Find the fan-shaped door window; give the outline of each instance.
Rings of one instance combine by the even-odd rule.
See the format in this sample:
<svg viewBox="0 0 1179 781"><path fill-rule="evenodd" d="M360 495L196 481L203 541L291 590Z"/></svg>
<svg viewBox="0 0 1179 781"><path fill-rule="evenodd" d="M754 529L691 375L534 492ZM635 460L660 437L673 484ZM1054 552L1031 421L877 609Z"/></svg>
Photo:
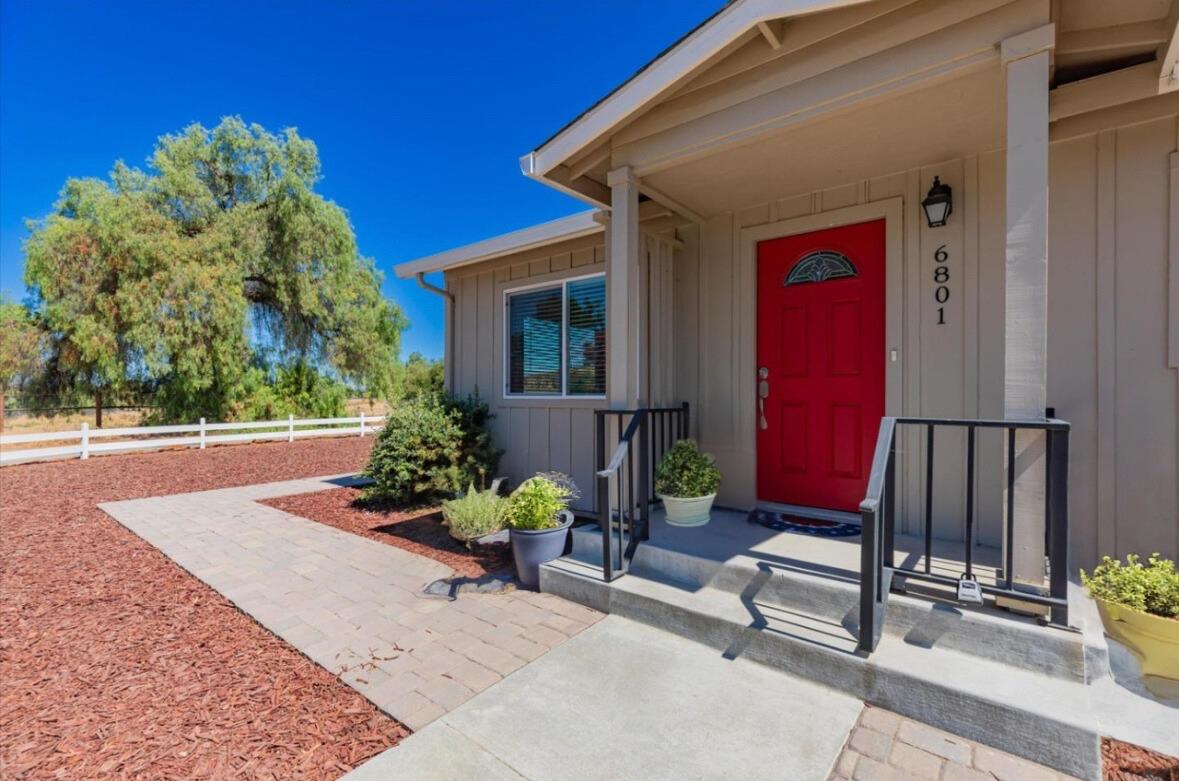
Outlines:
<svg viewBox="0 0 1179 781"><path fill-rule="evenodd" d="M830 250L819 250L807 254L795 263L788 273L784 281L785 286L826 281L843 278L855 277L858 273L853 263L843 254Z"/></svg>

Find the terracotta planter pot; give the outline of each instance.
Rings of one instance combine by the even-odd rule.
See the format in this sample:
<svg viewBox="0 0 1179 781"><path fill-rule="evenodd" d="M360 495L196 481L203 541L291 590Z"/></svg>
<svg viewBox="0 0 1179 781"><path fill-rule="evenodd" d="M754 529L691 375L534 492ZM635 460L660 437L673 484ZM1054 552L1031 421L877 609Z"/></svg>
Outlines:
<svg viewBox="0 0 1179 781"><path fill-rule="evenodd" d="M563 554L567 537L574 518L571 512L564 509L561 513L562 521L561 525L553 528L540 530L522 530L513 528L509 531L515 565L520 583L527 587L536 588L539 584L539 565L558 558Z"/></svg>
<svg viewBox="0 0 1179 781"><path fill-rule="evenodd" d="M665 519L670 526L689 527L701 526L708 523L710 519L710 510L716 496L715 492L707 496L699 497L680 498L660 495L666 512Z"/></svg>
<svg viewBox="0 0 1179 781"><path fill-rule="evenodd" d="M1143 674L1179 681L1179 619L1167 618L1150 614L1100 599L1095 599L1106 631L1110 636L1133 649L1141 657Z"/></svg>

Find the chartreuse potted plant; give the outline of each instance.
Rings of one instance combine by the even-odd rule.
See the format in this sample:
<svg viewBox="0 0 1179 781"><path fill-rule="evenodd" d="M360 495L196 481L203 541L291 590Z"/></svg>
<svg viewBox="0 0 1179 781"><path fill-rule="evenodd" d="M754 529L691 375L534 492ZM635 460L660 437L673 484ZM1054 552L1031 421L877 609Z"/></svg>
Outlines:
<svg viewBox="0 0 1179 781"><path fill-rule="evenodd" d="M658 465L655 476L655 491L664 504L666 521L669 525L687 527L705 525L710 519L710 511L721 481L721 473L714 463L711 455L700 452L695 441L688 439L678 441L665 455Z"/></svg>
<svg viewBox="0 0 1179 781"><path fill-rule="evenodd" d="M567 506L580 495L576 486L568 476L556 472L538 474L523 482L508 497L503 517L509 528L509 534L518 577L522 585L532 587L539 586L539 566L562 555L573 516Z"/></svg>
<svg viewBox="0 0 1179 781"><path fill-rule="evenodd" d="M1125 563L1106 556L1090 575L1081 570L1082 581L1097 604L1107 634L1131 648L1141 657L1143 674L1179 681L1179 575L1173 561L1163 558L1156 553L1144 565L1136 554L1127 555Z"/></svg>

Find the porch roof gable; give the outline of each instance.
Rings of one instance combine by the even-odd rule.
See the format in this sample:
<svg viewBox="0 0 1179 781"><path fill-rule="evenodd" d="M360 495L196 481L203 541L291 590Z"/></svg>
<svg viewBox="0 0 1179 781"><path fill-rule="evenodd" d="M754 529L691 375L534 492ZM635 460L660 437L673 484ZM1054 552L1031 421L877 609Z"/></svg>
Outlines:
<svg viewBox="0 0 1179 781"><path fill-rule="evenodd" d="M728 4L666 49L612 91L581 113L535 149L520 158L521 172L532 178L541 179L577 197L584 197L561 182L545 179L554 169L625 123L753 28L774 21L864 3L869 0L731 0Z"/></svg>

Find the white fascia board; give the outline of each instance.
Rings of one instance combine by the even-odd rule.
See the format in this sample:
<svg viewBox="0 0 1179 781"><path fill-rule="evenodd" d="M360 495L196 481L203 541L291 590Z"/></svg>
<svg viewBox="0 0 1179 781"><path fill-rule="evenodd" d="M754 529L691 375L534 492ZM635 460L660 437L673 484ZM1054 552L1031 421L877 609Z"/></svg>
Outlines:
<svg viewBox="0 0 1179 781"><path fill-rule="evenodd" d="M737 0L730 5L651 64L536 150L521 158L521 167L524 173L534 178L541 177L596 141L646 106L686 75L719 53L734 40L761 22L819 12L861 3L869 0Z"/></svg>
<svg viewBox="0 0 1179 781"><path fill-rule="evenodd" d="M603 224L595 218L598 210L589 210L467 245L396 265L393 270L398 278L412 278L418 274L439 271L480 262L531 249L598 233L604 230Z"/></svg>

